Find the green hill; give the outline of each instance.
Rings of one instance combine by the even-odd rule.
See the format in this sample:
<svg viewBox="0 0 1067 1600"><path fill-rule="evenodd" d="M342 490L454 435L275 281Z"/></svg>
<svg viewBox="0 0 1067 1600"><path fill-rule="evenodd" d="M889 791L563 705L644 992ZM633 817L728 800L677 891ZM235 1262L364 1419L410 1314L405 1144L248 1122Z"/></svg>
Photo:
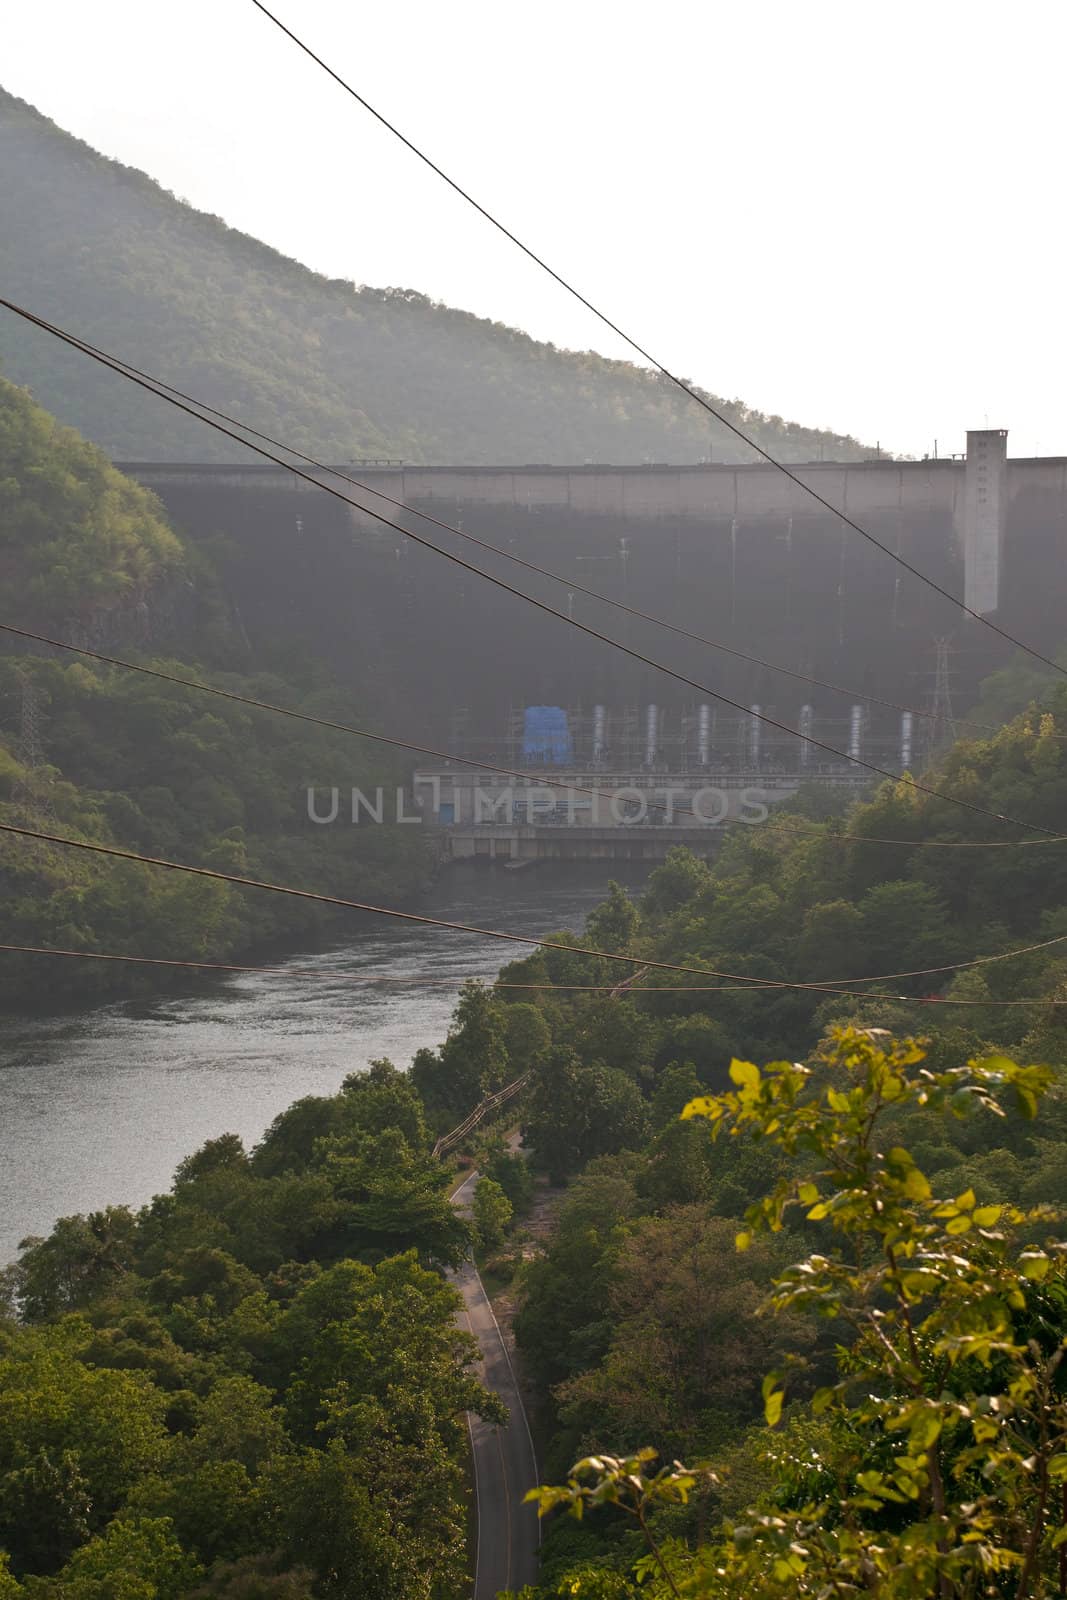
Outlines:
<svg viewBox="0 0 1067 1600"><path fill-rule="evenodd" d="M323 771L365 789L402 782L405 768L362 742L78 658L34 650L10 635L0 633L0 821L235 871L361 898L410 899L425 883L429 862L411 828L327 829L308 824L305 786ZM315 662L256 661L255 675L229 623L225 594L204 554L182 545L155 498L111 466L97 448L58 423L12 384L0 380L0 619L135 656L145 665L186 678L206 677L227 690L340 720L353 715L353 692L329 686ZM328 925L298 901L268 897L0 835L0 903L8 942L196 960L218 960L276 939L308 942ZM118 992L166 981L159 971L7 954L0 961L0 1008Z"/></svg>
<svg viewBox="0 0 1067 1600"><path fill-rule="evenodd" d="M91 627L120 613L142 608L164 579L179 575L186 557L156 498L113 468L99 452L72 429L63 427L17 387L0 379L0 605L4 617L47 624L72 622Z"/></svg>
<svg viewBox="0 0 1067 1600"><path fill-rule="evenodd" d="M568 352L407 290L362 288L324 277L177 199L143 174L101 156L28 105L0 90L0 177L9 224L0 233L0 279L8 296L212 403L329 460L388 454L416 462L696 461L712 451L717 459L745 459L742 447L655 373L588 353ZM119 459L230 459L237 449L8 315L0 319L0 364L8 377L30 386L41 403ZM752 412L739 402L717 402L785 459L858 458L859 442Z"/></svg>

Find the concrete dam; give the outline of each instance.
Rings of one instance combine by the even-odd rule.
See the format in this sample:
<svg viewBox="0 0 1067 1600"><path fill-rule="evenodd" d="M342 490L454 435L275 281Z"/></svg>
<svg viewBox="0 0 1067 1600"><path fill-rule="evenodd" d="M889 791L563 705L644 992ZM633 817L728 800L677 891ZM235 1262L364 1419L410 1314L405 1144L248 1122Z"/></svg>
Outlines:
<svg viewBox="0 0 1067 1600"><path fill-rule="evenodd" d="M707 687L796 725L806 705L816 737L846 748L858 701L863 707L865 749L898 744L900 715L869 697L922 707L932 704L939 661L961 710L983 676L1010 660L1012 650L767 465L434 467L361 462L338 469L410 509L403 510L332 477L323 481L565 613L674 668ZM117 463L160 497L177 525L219 563L252 651L305 649L376 706L403 712L403 726L484 758L505 757L517 709L535 702L581 708L658 706L665 730L683 728L705 696L540 612L273 464ZM982 614L1048 653L1061 645L1067 601L1067 458L1011 459L1003 430L971 431L965 458L811 464L793 468L799 478L884 544ZM579 592L578 585L654 614L729 648L843 687L839 694L667 632ZM575 587L550 582L411 515L422 509L503 552L557 571ZM779 759L770 738L764 760Z"/></svg>

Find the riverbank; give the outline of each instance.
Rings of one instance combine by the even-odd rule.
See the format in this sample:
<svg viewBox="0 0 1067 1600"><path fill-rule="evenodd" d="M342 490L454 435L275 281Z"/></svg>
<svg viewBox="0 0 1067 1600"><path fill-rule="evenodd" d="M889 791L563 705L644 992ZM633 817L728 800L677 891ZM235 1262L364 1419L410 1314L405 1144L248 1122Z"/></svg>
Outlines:
<svg viewBox="0 0 1067 1600"><path fill-rule="evenodd" d="M497 941L379 919L370 928L362 918L356 938L327 950L292 956L269 973L235 975L181 995L118 1002L52 1016L11 1016L0 1019L0 1092L6 1112L0 1124L0 1263L10 1259L23 1236L47 1233L57 1217L116 1203L140 1205L167 1186L177 1163L208 1139L232 1131L253 1144L282 1109L304 1095L333 1093L345 1077L384 1055L406 1068L417 1050L442 1041L463 978L491 980L516 950ZM426 911L453 920L541 935L569 926L577 932L605 892L608 875L585 869L517 874L454 869L426 896Z"/></svg>

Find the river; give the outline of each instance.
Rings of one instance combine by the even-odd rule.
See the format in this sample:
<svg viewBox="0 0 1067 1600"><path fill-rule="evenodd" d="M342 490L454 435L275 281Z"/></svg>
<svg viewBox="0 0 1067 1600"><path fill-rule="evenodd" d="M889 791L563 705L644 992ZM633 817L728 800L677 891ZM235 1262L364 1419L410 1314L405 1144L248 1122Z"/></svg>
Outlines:
<svg viewBox="0 0 1067 1600"><path fill-rule="evenodd" d="M182 996L104 1005L59 1016L0 1017L0 1265L12 1258L24 1236L48 1233L56 1218L116 1203L138 1206L168 1187L176 1164L210 1137L233 1131L251 1145L280 1111L301 1095L333 1093L347 1074L384 1055L405 1068L420 1047L437 1045L446 1032L458 987L353 982L367 977L492 978L522 947L380 919L330 950L292 956L271 973L235 974ZM579 931L613 874L633 888L641 884L618 863L599 867L489 872L453 868L419 909L450 920L539 935L564 927Z"/></svg>

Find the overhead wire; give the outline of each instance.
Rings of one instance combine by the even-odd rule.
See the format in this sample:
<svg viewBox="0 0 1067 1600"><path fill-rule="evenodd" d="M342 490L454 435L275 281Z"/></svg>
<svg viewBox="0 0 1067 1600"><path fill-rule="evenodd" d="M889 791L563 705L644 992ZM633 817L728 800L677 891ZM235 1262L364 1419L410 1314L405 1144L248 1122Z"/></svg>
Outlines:
<svg viewBox="0 0 1067 1600"><path fill-rule="evenodd" d="M217 697L256 710L265 711L329 730L433 757L478 771L530 781L530 769L507 768L495 763L461 755L309 713L105 653L1 620L0 632L88 659L97 663ZM1067 834L1028 840L972 841L914 840L829 832L817 824L813 827L795 826L780 816L765 824L774 832L827 839L839 843L886 843L915 848L998 848L1011 849L1065 842ZM578 793L609 801L616 797L610 792L586 786L574 781L561 781L538 772L536 787L550 787L566 793ZM648 809L704 820L692 808L647 800ZM742 819L723 819L722 823L708 824L708 828L742 824Z"/></svg>
<svg viewBox="0 0 1067 1600"><path fill-rule="evenodd" d="M1048 949L1067 942L1067 934L1014 949L973 958L964 961L937 966L879 974L870 977L836 978L827 981L833 984L885 982L902 978L939 975L948 972L955 972L997 962L1010 960L1025 955Z"/></svg>
<svg viewBox="0 0 1067 1600"><path fill-rule="evenodd" d="M941 594L977 621L989 627L1012 644L1067 677L1067 671L1055 661L1030 648L993 622L976 612L886 546L825 499L683 381L673 374L632 339L478 204L348 85L261 3L261 0L253 0L252 2L401 140L495 226L541 266L566 289L574 295L602 321L692 399L700 405L776 469L781 471L797 486L810 495L836 517L889 556L917 578ZM609 959L639 961L647 969L698 973L700 975L740 978L740 988L798 989L847 994L859 999L852 990L832 989L828 985L770 981L765 979L751 979L710 969L706 971L667 963L648 961L646 958L628 958L580 946L563 945L556 942L500 931L490 930L320 894L157 858L149 857L87 841L79 841L35 830L29 830L9 824L0 824L1 831L64 846L85 849L136 862L223 880L244 888L257 888L314 899L331 905L342 906L374 914L392 916L461 932L483 935L551 949L561 949L576 954L586 954ZM769 669L844 694L852 694L853 691L794 671L696 634L663 619L611 599L535 564L521 559L499 548L464 533L422 512L415 513L444 530L469 540L506 559L512 559L520 565L598 600L709 647L716 648ZM394 528L405 536L450 559L459 561L460 565L537 606L541 609L579 627L584 631L623 650L657 670L662 670L697 690L734 707L744 715L755 715L752 710L719 694L707 687L683 676L662 664L630 649L596 630L574 623L574 620L433 544L421 538L369 508L349 500L356 508ZM799 731L766 716L758 719L798 738L805 738L807 743L842 758L863 766L894 781L902 781L929 794L1001 821L1006 821L1019 826L1037 829L1040 825L1023 822L979 807L958 797L950 796L906 778L898 779L898 776L866 761L857 760L820 741L801 734ZM248 971L287 971L284 968L254 968L224 963L177 961L163 958L108 955L95 952L52 949L46 947L0 945L0 950L26 953L70 956L87 959L139 962L152 965L195 967L205 969L249 972ZM1006 953L979 958L965 962L935 968L915 969L910 972L876 975L868 978L853 978L840 981L859 984L859 982L887 981L897 977L925 976L1013 957L1062 942L1062 937ZM184 683L185 686L256 705L261 708L298 716L307 721L314 721L327 726L341 727L326 720L292 712L287 708L272 706L266 702L255 702L250 697L242 697L225 691L215 690L210 686L135 666L114 658L108 663L117 666L129 666L157 677L169 677L174 681ZM93 348L7 301L0 302L19 315L64 339L70 344L105 361L113 370L130 377L137 371L125 367ZM1014 1001L959 1000L944 999L939 997L883 996L882 994L863 997L872 1000L890 999L920 1004L989 1004L1014 1005L1051 1004L1067 1004L1067 1001L1019 999ZM338 477L406 511L412 509L366 484L363 484L336 469L326 467L286 445L279 446L316 467ZM913 714L937 716L917 709L905 707L877 696L863 695L863 699L874 701L900 711L911 711ZM147 380L144 385L163 398L168 398L167 385L159 384L157 380ZM949 847L981 847L976 841L940 841ZM558 985L514 985L501 983L499 987L560 988L560 987L583 987ZM490 770L505 771L510 776L521 776L509 769L492 768L481 762L470 762L470 765ZM41 641L59 648L77 648L40 635ZM1051 829L1039 829L1050 836L1048 840L1020 841L1020 843L1054 842ZM34 637L26 631L2 624L11 633L21 633L25 637ZM236 425L262 438L270 438L237 421ZM225 415L192 400L191 404L201 406L202 411L211 411L215 416ZM364 737L383 739L383 736L366 733L363 730L345 730L359 733ZM297 470L289 462L277 462L291 471ZM703 992L707 986L692 986L693 992ZM404 741L385 739L383 742L400 745ZM328 488L314 479L307 479L318 487ZM377 978L369 977L365 981L385 981L380 975ZM577 786L557 784L553 786L570 788ZM254 450L247 440L238 440ZM1012 842L1002 842L1005 847L1013 847ZM882 842L906 843L911 841L887 841ZM78 653L95 655L93 652L79 651ZM405 748L417 749L417 746L405 745ZM444 982L455 982L455 979L443 980ZM208 421L202 414L199 420ZM97 659L106 660L107 658L97 656ZM444 757L444 759L458 759L454 757ZM974 726L985 726L974 722ZM594 989L597 986L583 986ZM181 390L171 392L181 394Z"/></svg>
<svg viewBox="0 0 1067 1600"><path fill-rule="evenodd" d="M510 943L595 957L653 970L684 973L693 976L726 978L742 984L757 983L763 988L801 988L814 986L757 978L750 980L745 975L597 950L586 946L566 944L536 936L480 927L451 920L276 883L215 869L143 854L100 842L84 840L0 821L0 832L38 842L84 851L109 858L191 875L207 880L227 883L243 889L256 889L342 909L395 919L415 925L480 936Z"/></svg>
<svg viewBox="0 0 1067 1600"><path fill-rule="evenodd" d="M469 974L458 974L436 978L424 975L356 974L280 965L262 965L144 956L0 942L0 953L65 957L103 962L235 974L305 978L335 984L374 985L394 984L428 988L461 986L472 980L492 983L493 989L550 993L596 993L620 996L620 985L605 985L521 982ZM784 985L861 1000L924 1004L946 1004L1008 1006L1067 1005L1067 1001L1041 997L1006 1000L857 993L847 988L819 985ZM626 989L621 995L702 994L749 992L782 985L769 985L762 979L747 984L713 985L653 985ZM981 959L989 960L1008 959L1021 950ZM873 977L838 982L877 982ZM974 961L956 964L956 968L977 965ZM885 978L920 974L888 974ZM933 968L930 973L954 969Z"/></svg>
<svg viewBox="0 0 1067 1600"><path fill-rule="evenodd" d="M1067 668L1027 644L965 602L856 522L844 509L834 505L685 380L680 378L527 244L387 118L260 0L252 0L252 4L340 87L439 178L534 263L653 368L771 466L857 534L958 609L1060 675L1067 676Z"/></svg>
<svg viewBox="0 0 1067 1600"><path fill-rule="evenodd" d="M203 401L79 337L71 336L81 351L117 362L128 374L145 380L157 389L175 397L265 443L380 500L474 546L566 588L637 619L653 624L699 645L705 646L766 670L859 701L934 722L951 721L954 725L974 728L990 734L1001 732L998 725L901 703L867 691L861 691L793 669L699 633L603 593L479 537L354 476L338 467L326 465L299 449ZM1052 733L1051 738L1067 743L1067 735Z"/></svg>
<svg viewBox="0 0 1067 1600"><path fill-rule="evenodd" d="M79 340L76 336L10 300L0 297L0 305L151 393L333 497L353 507L418 544L571 627L769 727L790 735L851 765L864 768L892 781L977 814L1051 837L1058 837L1051 828L1012 817L927 785L906 774L899 774L859 756L854 756L736 700L556 608L406 527L246 438L215 419L157 386L154 379L138 376L120 360Z"/></svg>

